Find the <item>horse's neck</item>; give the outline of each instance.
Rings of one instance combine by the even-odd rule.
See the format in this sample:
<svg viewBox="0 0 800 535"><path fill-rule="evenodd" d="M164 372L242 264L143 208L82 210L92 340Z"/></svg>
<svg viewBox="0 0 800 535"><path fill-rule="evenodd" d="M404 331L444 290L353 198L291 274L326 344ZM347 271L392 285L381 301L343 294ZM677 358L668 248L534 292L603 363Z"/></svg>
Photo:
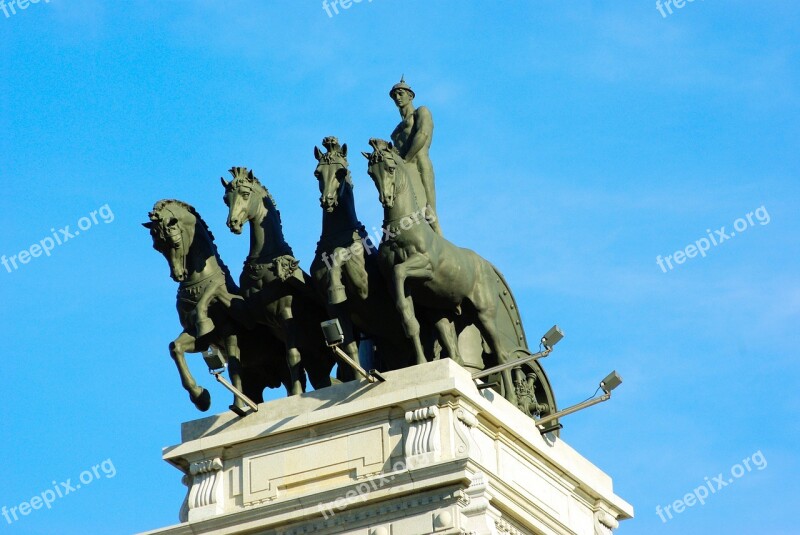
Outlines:
<svg viewBox="0 0 800 535"><path fill-rule="evenodd" d="M248 259L269 262L277 256L284 254L292 254L291 249L285 241L277 211L273 204L269 202L269 207L265 214L251 220L250 225L251 230L250 237L250 251Z"/></svg>
<svg viewBox="0 0 800 535"><path fill-rule="evenodd" d="M339 199L339 203L331 213L323 209L322 234L322 239L336 236L350 230L354 230L363 226L356 216L352 184L346 183L343 189L343 193Z"/></svg>
<svg viewBox="0 0 800 535"><path fill-rule="evenodd" d="M411 178L408 174L404 166L398 166L396 170L395 195L393 207L385 210L385 223L419 211L418 205L411 182Z"/></svg>
<svg viewBox="0 0 800 535"><path fill-rule="evenodd" d="M216 256L216 251L207 233L203 230L197 228L187 259L188 283L195 282L204 279L221 271L221 267Z"/></svg>

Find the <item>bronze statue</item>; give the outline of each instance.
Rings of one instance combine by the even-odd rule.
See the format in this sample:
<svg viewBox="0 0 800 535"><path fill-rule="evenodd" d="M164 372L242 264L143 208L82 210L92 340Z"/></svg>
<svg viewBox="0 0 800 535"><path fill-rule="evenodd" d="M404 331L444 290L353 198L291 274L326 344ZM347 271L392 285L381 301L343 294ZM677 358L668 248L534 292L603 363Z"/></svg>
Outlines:
<svg viewBox="0 0 800 535"><path fill-rule="evenodd" d="M250 398L261 401L263 388L285 384L289 395L302 393L307 376L315 390L330 385L335 359L324 340L319 324L330 317L338 319L344 332L343 351L357 363L361 338L375 342L375 366L382 372L447 356L474 372L509 362L520 353L530 354L516 301L500 271L470 249L459 248L442 237L436 205L435 180L429 152L433 134L433 117L426 107L413 108L414 90L402 79L389 92L403 119L391 134L392 142L370 139L371 153L362 153L368 160L368 172L377 188L385 216L380 237L370 235L357 217L346 147L333 136L322 140L326 152L314 147L322 213L322 231L308 276L301 268L284 236L280 214L270 192L246 167L231 168L232 181L221 180L228 212L227 227L240 235L246 222L250 228L250 249L237 286L218 255L210 231L193 208L179 201L159 201L150 216L149 227L155 247L168 259L173 278L179 282L178 309L184 332L169 346L185 388L198 409L207 410L211 401L208 391L197 385L186 366L183 353L218 348L227 360L232 382ZM531 416L544 416L557 410L549 380L537 360L491 372L488 381L507 399ZM353 369L339 365L337 379L353 380Z"/></svg>
<svg viewBox="0 0 800 535"><path fill-rule="evenodd" d="M413 184L417 199L421 207L429 207L430 212L434 215L430 224L438 234L442 234L436 211L436 201L435 182L433 166L428 152L432 141L434 125L432 115L429 109L423 105L416 109L412 106L415 93L401 76L401 81L393 86L389 94L399 110L402 119L391 134L391 138L401 158L410 164L415 173Z"/></svg>
<svg viewBox="0 0 800 535"><path fill-rule="evenodd" d="M492 265L471 250L455 246L420 221L421 210L412 189L409 168L391 142L371 138L372 153L362 153L368 160L368 171L376 186L384 209L384 226L390 230L389 237L381 244L379 252L382 270L387 278L407 336L412 340L418 364L427 361L420 338L421 327L417 315L434 325L440 342L447 356L462 364L456 323L471 324L477 327L487 348L498 364L506 364L512 351L524 344L524 338L513 328L503 328L510 320L520 324L516 310L505 304L501 296L511 294L503 278ZM501 373L502 394L511 402L517 403L517 393L510 369ZM515 332L512 347L503 341L504 332Z"/></svg>
<svg viewBox="0 0 800 535"><path fill-rule="evenodd" d="M301 376L304 367L315 390L331 385L330 373L336 361L323 340L320 323L328 318L312 287L309 276L302 271L283 235L281 219L275 201L265 186L246 168L234 167L230 170L233 180L228 182L220 178L225 191L224 202L230 208L226 224L234 234L241 234L245 222L250 225L250 250L240 277L241 290L256 322L266 325L274 335L285 344L286 356L292 379L292 394L302 393ZM353 377L350 369L341 365L338 369L339 380L348 380Z"/></svg>
<svg viewBox="0 0 800 535"><path fill-rule="evenodd" d="M353 193L353 184L347 161L347 144L340 146L336 137L325 137L322 142L326 152L314 147L314 155L318 162L314 174L319 182L320 203L323 210L322 231L310 272L323 300L327 303L329 315L339 320L345 334L343 350L358 363L357 337L359 332L368 336L376 343L376 358L380 372L410 365L413 348L404 334L395 308L389 296L385 280L380 272L377 259L378 241L368 234L356 214Z"/></svg>
<svg viewBox="0 0 800 535"><path fill-rule="evenodd" d="M243 301L227 268L220 258L211 232L204 221L192 206L177 200L161 200L155 204L144 227L148 228L153 241L153 247L167 259L172 277L179 285L177 297L177 308L183 331L169 346L170 353L178 369L182 384L189 394L191 400L200 411L208 411L211 400L209 392L196 383L187 366L184 354L206 351L211 345L219 350L227 360L231 383L255 402L263 402L263 388L277 388L282 382L289 390L289 369L279 361L269 361L270 356L281 350L282 345L264 329L249 330L244 327L250 322ZM247 407L239 398L235 398L233 411L243 410Z"/></svg>

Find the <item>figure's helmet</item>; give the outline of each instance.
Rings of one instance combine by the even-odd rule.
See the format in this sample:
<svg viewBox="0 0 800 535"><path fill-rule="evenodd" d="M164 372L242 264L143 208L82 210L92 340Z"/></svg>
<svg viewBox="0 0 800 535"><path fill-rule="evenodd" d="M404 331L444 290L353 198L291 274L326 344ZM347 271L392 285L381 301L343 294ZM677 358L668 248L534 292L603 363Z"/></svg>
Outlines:
<svg viewBox="0 0 800 535"><path fill-rule="evenodd" d="M401 89L405 90L410 93L412 100L415 96L415 93L410 87L404 80L404 76L401 76L400 82L394 85L389 92L389 96L393 98L395 90Z"/></svg>

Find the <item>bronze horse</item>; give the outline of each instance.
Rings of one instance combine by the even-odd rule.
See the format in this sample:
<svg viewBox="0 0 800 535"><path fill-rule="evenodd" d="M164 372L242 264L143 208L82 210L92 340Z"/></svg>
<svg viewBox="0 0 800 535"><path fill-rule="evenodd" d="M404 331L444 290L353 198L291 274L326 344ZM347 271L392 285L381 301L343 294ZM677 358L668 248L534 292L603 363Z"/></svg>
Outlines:
<svg viewBox="0 0 800 535"><path fill-rule="evenodd" d="M231 382L256 403L263 402L263 391L265 387L276 388L282 383L289 389L289 369L279 361L270 363L267 358L281 348L280 342L263 329L247 330L243 325L249 323L243 301L227 268L220 258L211 232L201 217L192 206L177 200L160 200L149 214L150 221L142 225L150 230L154 248L168 259L172 279L179 283L177 298L177 308L183 331L169 346L170 353L178 369L182 384L189 394L191 400L200 411L208 411L212 399L208 391L196 383L186 363L184 354L206 351L212 346L220 350L227 361ZM233 405L240 410L246 409L246 405L236 397Z"/></svg>
<svg viewBox="0 0 800 535"><path fill-rule="evenodd" d="M462 364L456 322L474 324L480 332L486 347L498 363L507 363L511 349L503 343L501 321L503 313L500 296L507 288L495 268L487 261L471 250L456 246L435 232L425 220L425 210L419 207L405 163L392 143L371 138L372 153L361 153L368 159L368 171L378 190L380 201L384 209L384 227L387 235L379 250L381 268L390 285L395 305L400 314L406 335L413 343L418 364L426 361L420 337L420 326L415 309L435 327L439 341L449 357ZM517 397L510 369L502 373L501 382L503 397L516 404Z"/></svg>
<svg viewBox="0 0 800 535"><path fill-rule="evenodd" d="M329 316L339 320L345 334L343 350L358 363L358 349L354 329L370 337L376 344L376 364L382 371L400 368L411 364L410 358L413 354L413 347L405 336L400 323L400 319L388 293L386 283L379 269L377 255L379 241L369 236L356 214L353 192L353 184L348 165L346 144L340 146L336 137L327 137L322 141L326 153L315 147L314 154L318 163L313 173L319 182L321 208L323 212L321 235L311 267L311 275L322 298L327 304Z"/></svg>
<svg viewBox="0 0 800 535"><path fill-rule="evenodd" d="M225 191L224 202L230 208L226 226L235 234L241 234L245 222L250 225L250 249L240 279L241 290L255 321L268 327L285 345L285 358L291 374L291 394L302 394L301 376L304 367L314 390L331 385L330 373L336 361L323 338L320 325L327 317L312 288L309 276L300 269L291 249L284 239L280 214L272 196L248 168L234 167L230 170L233 180L228 182L220 178ZM349 371L339 366L339 379L350 379Z"/></svg>

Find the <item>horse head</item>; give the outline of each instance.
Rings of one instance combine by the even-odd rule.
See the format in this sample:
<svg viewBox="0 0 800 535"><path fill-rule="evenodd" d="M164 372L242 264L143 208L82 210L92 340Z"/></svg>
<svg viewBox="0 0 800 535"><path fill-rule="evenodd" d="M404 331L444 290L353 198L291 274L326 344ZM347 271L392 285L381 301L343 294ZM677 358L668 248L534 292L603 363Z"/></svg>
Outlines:
<svg viewBox="0 0 800 535"><path fill-rule="evenodd" d="M397 150L392 143L384 140L372 138L369 143L373 149L372 153L361 152L368 161L368 173L377 187L379 194L379 199L384 208L392 208L396 197L396 170L403 162Z"/></svg>
<svg viewBox="0 0 800 535"><path fill-rule="evenodd" d="M321 195L320 200L321 207L328 213L332 213L337 206L346 184L352 184L347 159L347 144L340 146L337 138L329 136L323 139L322 143L328 152L323 153L318 147L314 146L314 154L318 164L315 170L314 174L318 181Z"/></svg>
<svg viewBox="0 0 800 535"><path fill-rule="evenodd" d="M187 267L187 258L195 236L195 230L197 219L194 214L194 210L183 202L175 200L161 200L156 203L149 215L150 221L141 225L149 229L153 242L153 247L165 256L170 266L171 276L176 282L182 282L187 280L189 273Z"/></svg>
<svg viewBox="0 0 800 535"><path fill-rule="evenodd" d="M251 171L243 167L232 167L229 171L234 179L227 183L224 178L220 179L225 191L223 199L229 210L227 221L228 228L235 234L241 234L243 226L246 222L253 220L259 212L259 207L264 206L262 197L257 189L260 184ZM254 196L253 189L257 190Z"/></svg>

